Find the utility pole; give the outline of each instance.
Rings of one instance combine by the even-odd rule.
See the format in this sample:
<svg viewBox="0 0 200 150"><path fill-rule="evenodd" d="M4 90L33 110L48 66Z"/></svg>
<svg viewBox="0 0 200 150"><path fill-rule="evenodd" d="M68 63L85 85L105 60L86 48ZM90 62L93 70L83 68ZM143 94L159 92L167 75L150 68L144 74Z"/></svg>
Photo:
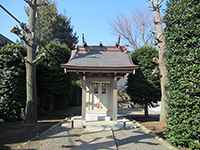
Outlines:
<svg viewBox="0 0 200 150"><path fill-rule="evenodd" d="M27 51L27 57L25 57L26 75L26 94L27 100L26 98L25 118L25 122L31 124L33 124L37 122L37 102L36 83L36 67L35 62L37 61L36 57L36 53L37 45L35 34L35 28L37 11L37 7L42 6L48 4L46 3L41 3L41 0L39 4L38 5L37 0L23 0L28 4L29 8L29 24L28 26L20 21L11 13L4 7L0 4L0 8L3 10L16 21L20 25L21 29L17 27L15 27L10 31L16 34L20 39L24 41Z"/></svg>

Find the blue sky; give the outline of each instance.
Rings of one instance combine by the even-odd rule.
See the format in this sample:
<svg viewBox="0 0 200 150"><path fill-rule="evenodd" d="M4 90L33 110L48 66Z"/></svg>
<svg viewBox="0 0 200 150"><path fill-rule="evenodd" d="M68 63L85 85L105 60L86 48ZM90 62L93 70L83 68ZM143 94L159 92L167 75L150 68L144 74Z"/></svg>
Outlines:
<svg viewBox="0 0 200 150"><path fill-rule="evenodd" d="M55 0L59 11L58 12L70 17L75 30L79 36L79 40L81 43L81 34L85 32L85 37L86 41L90 44L98 44L101 40L105 44L113 44L116 42L117 38L112 29L111 24L113 19L120 15L129 15L137 11L150 10L148 3L148 0ZM25 4L23 0L0 0L0 3L3 5L22 21L26 23L27 19L24 9ZM10 33L10 29L15 25L18 24L14 21L1 10L0 11L0 33L15 41L18 38L14 34Z"/></svg>

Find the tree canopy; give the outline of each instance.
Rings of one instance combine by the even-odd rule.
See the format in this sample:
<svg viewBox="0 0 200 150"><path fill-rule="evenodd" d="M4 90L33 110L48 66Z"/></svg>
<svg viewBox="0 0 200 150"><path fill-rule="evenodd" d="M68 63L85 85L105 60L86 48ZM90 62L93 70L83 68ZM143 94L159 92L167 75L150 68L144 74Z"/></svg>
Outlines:
<svg viewBox="0 0 200 150"><path fill-rule="evenodd" d="M52 42L41 48L39 52L45 54L45 57L44 57L38 62L37 67L37 85L38 95L40 102L40 108L42 109L51 110L51 112L54 108L56 101L62 101L64 105L63 101L67 101L67 94L69 93L70 89L71 82L70 77L65 74L63 68L61 68L61 64L66 63L68 60L70 56L70 49L68 49L65 45L58 43Z"/></svg>
<svg viewBox="0 0 200 150"><path fill-rule="evenodd" d="M185 147L189 147L195 150L200 149L200 41L200 4L198 0L170 0L167 5L167 9L165 18L166 28L167 54L167 58L169 77L169 98L168 102L169 108L168 129L167 136L170 141L174 144L179 145Z"/></svg>
<svg viewBox="0 0 200 150"><path fill-rule="evenodd" d="M36 31L36 36L39 43L47 43L51 41L59 41L59 42L67 45L69 47L67 48L73 49L77 43L78 41L77 35L74 32L73 28L71 24L71 20L70 18L58 13L58 11L54 2L47 1L48 5L47 6L39 7L38 10L37 14Z"/></svg>
<svg viewBox="0 0 200 150"><path fill-rule="evenodd" d="M157 65L152 62L153 58L158 56L158 50L152 47L146 46L145 47L139 48L132 52L131 56L134 63L139 66L134 75L132 74L131 73L128 77L128 83L127 92L133 102L147 106L154 106L156 102L158 102L160 99L160 87L159 76L157 75L153 75L152 73L155 68L156 70Z"/></svg>
<svg viewBox="0 0 200 150"><path fill-rule="evenodd" d="M55 109L55 107L66 107L66 104L69 103L70 99L69 93L71 92L72 80L70 76L65 74L63 69L61 68L61 64L67 62L70 56L70 51L75 48L78 41L76 34L73 29L70 18L58 13L58 11L54 2L46 0L49 5L38 8L38 16L36 24L37 36L37 40L39 43L38 55L45 54L45 57L42 57L41 61L37 65L37 83L39 102L40 108L44 110L51 111Z"/></svg>

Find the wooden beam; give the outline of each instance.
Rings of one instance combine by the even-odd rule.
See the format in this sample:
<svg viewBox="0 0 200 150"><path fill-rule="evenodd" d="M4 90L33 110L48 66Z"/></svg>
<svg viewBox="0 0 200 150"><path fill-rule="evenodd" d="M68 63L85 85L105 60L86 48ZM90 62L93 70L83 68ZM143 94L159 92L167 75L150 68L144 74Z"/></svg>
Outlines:
<svg viewBox="0 0 200 150"><path fill-rule="evenodd" d="M86 110L86 77L84 72L82 79L82 109L81 113L82 115L82 119L85 120Z"/></svg>
<svg viewBox="0 0 200 150"><path fill-rule="evenodd" d="M112 95L113 99L112 106L112 120L116 121L117 119L117 98L118 100L117 91L117 79L115 76L113 82L112 86L113 90Z"/></svg>

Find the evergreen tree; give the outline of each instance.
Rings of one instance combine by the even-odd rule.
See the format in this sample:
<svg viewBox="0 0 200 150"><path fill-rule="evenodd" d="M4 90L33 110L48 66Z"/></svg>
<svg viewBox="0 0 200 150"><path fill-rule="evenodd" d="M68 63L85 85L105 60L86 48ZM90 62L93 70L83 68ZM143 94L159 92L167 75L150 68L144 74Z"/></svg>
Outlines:
<svg viewBox="0 0 200 150"><path fill-rule="evenodd" d="M139 66L134 75L130 74L128 77L128 83L127 92L133 102L139 104L144 105L145 110L145 114L147 117L148 113L148 106L153 107L160 99L160 86L159 77L158 75L154 75L152 74L153 70L157 67L152 61L153 58L158 56L158 51L154 48L147 46L144 47L139 49L136 49L132 54L132 59L135 64Z"/></svg>
<svg viewBox="0 0 200 150"><path fill-rule="evenodd" d="M70 51L65 45L58 43L52 42L40 49L39 53L43 53L46 55L38 62L37 67L37 82L38 88L37 86L38 92L40 110L53 111L56 103L63 105L63 107L66 107L66 103L67 97L70 91L71 82L70 77L65 74L63 68L61 68L61 64L66 63L68 60L70 56Z"/></svg>
<svg viewBox="0 0 200 150"><path fill-rule="evenodd" d="M51 41L58 41L61 43L65 44L71 49L73 49L77 43L78 42L78 38L77 37L75 32L74 34L73 28L71 25L71 19L61 14L59 14L57 9L55 3L48 1L47 2L48 4L49 5L38 8L38 13L36 31L37 29L37 35L36 35L39 42L45 44Z"/></svg>
<svg viewBox="0 0 200 150"><path fill-rule="evenodd" d="M70 50L75 48L75 46L78 42L77 38L76 33L74 33L70 18L58 13L58 11L54 2L46 0L40 0L45 2L49 5L38 8L37 26L36 30L38 31L36 36L38 41L39 41L39 45L38 54L45 53L45 57L37 65L38 68L37 71L38 96L40 100L40 108L44 110L48 110L50 111L54 110L55 106L61 106L66 107L66 104L69 103L69 94L71 87L72 80L70 76L65 74L63 69L61 67L61 63L66 63L70 55ZM65 96L68 95L68 97Z"/></svg>
<svg viewBox="0 0 200 150"><path fill-rule="evenodd" d="M57 9L55 5L53 3L47 2L48 5L46 6L42 6L39 8L38 9L37 15L36 28L37 32L36 33L37 40L41 43L47 43L53 39L54 39L54 24L56 23L57 17Z"/></svg>
<svg viewBox="0 0 200 150"><path fill-rule="evenodd" d="M200 149L200 4L199 0L171 0L168 2L167 9L165 18L166 28L167 54L168 67L169 69L169 99L168 103L169 107L168 130L167 136L170 141L174 144L185 147L189 147L195 150Z"/></svg>

